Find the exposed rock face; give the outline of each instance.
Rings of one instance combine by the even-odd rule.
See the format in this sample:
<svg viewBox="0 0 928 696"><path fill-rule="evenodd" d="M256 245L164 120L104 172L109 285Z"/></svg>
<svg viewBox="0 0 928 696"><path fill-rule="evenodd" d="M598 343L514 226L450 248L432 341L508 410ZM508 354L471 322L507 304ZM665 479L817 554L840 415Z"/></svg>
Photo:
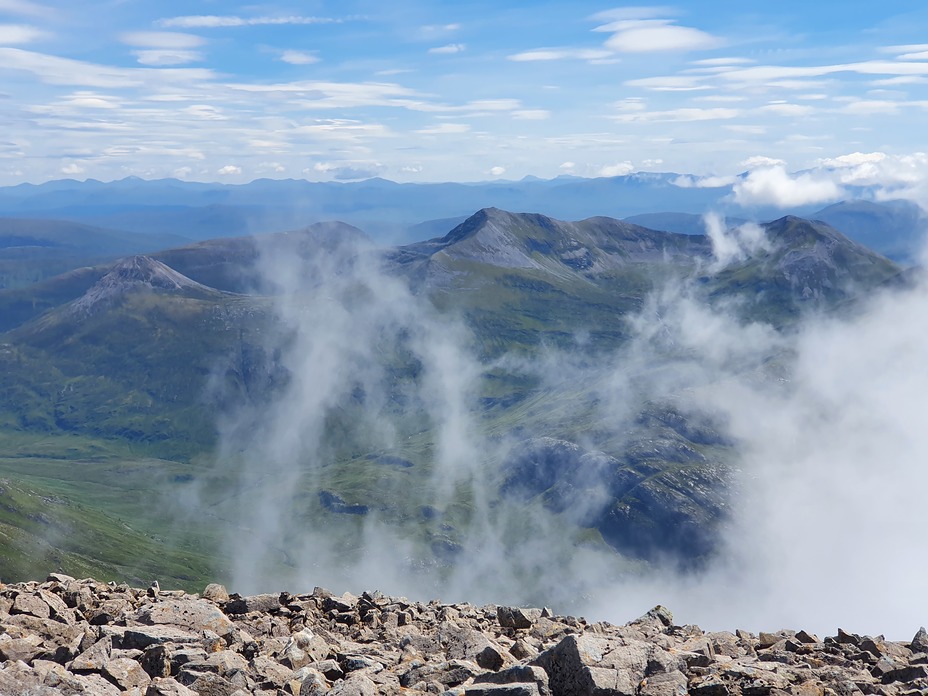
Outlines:
<svg viewBox="0 0 928 696"><path fill-rule="evenodd" d="M789 693L801 696L912 696L928 694L928 640L924 628L907 644L840 631L824 641L802 630L753 635L743 631L706 633L695 626L674 626L672 614L661 606L623 627L560 616L539 609L416 602L372 593L336 596L319 588L307 595L276 594L241 597L211 584L202 597L150 588L143 590L52 574L46 581L0 587L0 694L45 695L58 694L176 696L202 694L225 696L369 696L409 692L481 696L778 696Z"/></svg>

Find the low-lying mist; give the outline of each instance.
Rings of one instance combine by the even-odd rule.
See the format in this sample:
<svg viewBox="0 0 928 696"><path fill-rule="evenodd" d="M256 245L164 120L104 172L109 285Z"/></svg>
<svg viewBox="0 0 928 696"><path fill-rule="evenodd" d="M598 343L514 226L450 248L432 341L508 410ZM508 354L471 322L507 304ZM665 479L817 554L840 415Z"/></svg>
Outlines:
<svg viewBox="0 0 928 696"><path fill-rule="evenodd" d="M223 419L214 488L200 503L225 522L229 583L238 592L311 589L316 584L338 591L378 590L423 599L439 597L446 601L547 604L557 611L624 623L660 603L674 610L677 621L712 628L767 630L789 627L831 633L838 627L902 639L928 621L926 505L928 494L928 322L928 284L881 291L835 316L810 315L788 331L738 319L737 306L704 302L695 283L682 282L655 289L639 314L627 317L632 339L610 352L586 351L580 334L575 349L552 348L485 359L462 318L437 311L430 301L384 271L377 252L347 244L312 261L268 251L262 255L263 276L275 301L279 328L266 342L289 377L269 403L242 405ZM607 547L582 521L607 498L595 465L582 470L588 480L575 481L571 509L555 513L536 498L504 498L500 466L522 442L573 420L572 442L618 454L645 403L669 404L685 417L710 418L729 443L725 465L731 474L728 512L709 562L683 569L670 556L641 561ZM762 229L753 224L731 234L710 217L706 226L718 254L711 271L768 247ZM484 394L502 375L531 386L524 401L504 413L489 407Z"/></svg>

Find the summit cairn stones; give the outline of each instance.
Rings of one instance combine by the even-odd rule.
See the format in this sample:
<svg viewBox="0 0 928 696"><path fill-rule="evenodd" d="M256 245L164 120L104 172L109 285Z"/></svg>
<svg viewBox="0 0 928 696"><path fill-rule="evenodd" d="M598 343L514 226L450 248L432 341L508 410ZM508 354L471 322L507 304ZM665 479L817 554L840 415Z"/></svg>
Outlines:
<svg viewBox="0 0 928 696"><path fill-rule="evenodd" d="M450 696L872 696L928 696L928 634L922 628L907 643L840 631L824 639L806 631L704 632L696 626L676 626L671 613L661 606L622 626L557 615L546 609L418 602L376 593L336 595L318 587L311 594L230 595L221 585L209 585L200 596L152 587L140 589L53 574L46 581L0 585L0 694L115 696L122 693L137 696L365 696L426 693Z"/></svg>

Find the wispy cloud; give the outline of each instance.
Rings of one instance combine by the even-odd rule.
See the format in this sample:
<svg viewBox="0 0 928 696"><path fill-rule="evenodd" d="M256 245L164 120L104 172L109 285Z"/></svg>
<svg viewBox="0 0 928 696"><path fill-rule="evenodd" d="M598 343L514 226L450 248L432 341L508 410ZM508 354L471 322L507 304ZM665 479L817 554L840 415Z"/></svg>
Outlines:
<svg viewBox="0 0 928 696"><path fill-rule="evenodd" d="M456 123L442 123L437 125L417 130L415 132L419 134L430 135L459 134L468 132L470 130L470 126L466 124Z"/></svg>
<svg viewBox="0 0 928 696"><path fill-rule="evenodd" d="M102 65L13 48L0 48L0 64L6 68L28 72L47 84L60 85L111 88L128 88L139 87L153 82L164 83L172 83L211 80L216 76L209 69L170 69L158 70L142 68L124 68Z"/></svg>
<svg viewBox="0 0 928 696"><path fill-rule="evenodd" d="M319 62L318 56L304 51L292 50L286 50L281 53L280 58L281 61L294 65L305 65Z"/></svg>
<svg viewBox="0 0 928 696"><path fill-rule="evenodd" d="M427 53L434 54L453 54L460 53L466 50L465 44L459 43L451 43L443 46L430 48Z"/></svg>
<svg viewBox="0 0 928 696"><path fill-rule="evenodd" d="M202 46L206 43L205 39L197 35L178 32L127 32L120 35L120 40L127 45L146 48L155 48L190 49Z"/></svg>
<svg viewBox="0 0 928 696"><path fill-rule="evenodd" d="M40 18L47 18L54 15L56 11L48 6L26 0L0 0L0 12L21 16Z"/></svg>
<svg viewBox="0 0 928 696"><path fill-rule="evenodd" d="M272 25L307 25L340 23L347 20L341 18L306 16L268 16L246 17L231 15L191 15L166 18L157 21L157 25L163 27L194 28L212 28Z"/></svg>
<svg viewBox="0 0 928 696"><path fill-rule="evenodd" d="M13 24L0 24L0 45L22 44L31 43L45 38L49 36L47 32L32 26Z"/></svg>
<svg viewBox="0 0 928 696"><path fill-rule="evenodd" d="M725 44L722 39L695 28L679 26L672 20L664 19L641 19L639 20L622 20L597 27L594 31L609 32L613 34L605 43L606 47L617 52L630 53L689 51L715 49Z"/></svg>
<svg viewBox="0 0 928 696"><path fill-rule="evenodd" d="M521 62L546 61L573 59L580 60L598 60L608 58L614 55L612 51L596 49L550 48L538 48L507 56L510 61Z"/></svg>
<svg viewBox="0 0 928 696"><path fill-rule="evenodd" d="M737 118L743 114L742 110L727 108L701 108L690 107L661 111L635 111L618 114L610 117L621 122L649 122L653 121L682 122L723 120Z"/></svg>

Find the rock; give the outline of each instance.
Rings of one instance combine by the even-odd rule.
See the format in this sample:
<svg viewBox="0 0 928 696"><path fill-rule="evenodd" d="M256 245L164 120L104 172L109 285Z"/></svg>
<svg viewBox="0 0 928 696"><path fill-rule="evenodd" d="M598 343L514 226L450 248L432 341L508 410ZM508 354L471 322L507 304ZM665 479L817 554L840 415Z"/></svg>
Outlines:
<svg viewBox="0 0 928 696"><path fill-rule="evenodd" d="M197 696L196 692L184 686L172 678L154 678L145 691L145 696Z"/></svg>
<svg viewBox="0 0 928 696"><path fill-rule="evenodd" d="M928 696L928 636L923 629L908 644L846 633L821 641L806 631L779 631L755 636L744 631L703 633L697 626L674 626L671 613L660 606L624 626L555 615L549 610L418 602L371 593L338 596L318 588L310 595L272 594L227 598L217 585L200 597L170 590L149 591L62 577L44 582L0 586L0 694L109 696L117 693L186 696L197 693L218 696L303 696L429 693L453 696L687 696Z"/></svg>
<svg viewBox="0 0 928 696"><path fill-rule="evenodd" d="M160 645L168 643L187 644L191 645L200 643L200 638L197 634L185 629L170 625L154 625L150 626L138 626L124 629L121 647L128 648L144 649L152 645Z"/></svg>
<svg viewBox="0 0 928 696"><path fill-rule="evenodd" d="M533 683L517 683L515 684L504 684L500 685L492 684L477 684L466 687L463 693L469 696L541 696L538 687Z"/></svg>
<svg viewBox="0 0 928 696"><path fill-rule="evenodd" d="M636 696L639 684L645 676L652 648L649 644L636 642L625 646L620 641L584 635L570 635L554 647L542 653L532 661L533 665L541 666L548 675L551 690L557 696L561 694L597 694L601 696Z"/></svg>
<svg viewBox="0 0 928 696"><path fill-rule="evenodd" d="M485 685L490 686L513 685L531 686L533 692L539 696L550 696L549 682L547 673L540 666L518 665L501 671L482 674L474 677L474 685ZM469 690L474 687L468 687Z"/></svg>
<svg viewBox="0 0 928 696"><path fill-rule="evenodd" d="M101 672L111 658L112 652L112 640L109 638L103 638L95 643L88 649L72 660L68 665L68 669L75 672L88 671Z"/></svg>
<svg viewBox="0 0 928 696"><path fill-rule="evenodd" d="M137 661L126 658L118 658L107 661L103 669L103 674L124 691L136 688L146 687L151 682L151 678Z"/></svg>
<svg viewBox="0 0 928 696"><path fill-rule="evenodd" d="M203 598L218 604L222 604L228 601L230 597L228 592L224 586L220 584L212 583L207 585L202 594Z"/></svg>
<svg viewBox="0 0 928 696"><path fill-rule="evenodd" d="M501 626L509 628L522 629L530 629L533 625L541 616L541 609L526 609L515 607L500 606L497 610L497 618Z"/></svg>
<svg viewBox="0 0 928 696"><path fill-rule="evenodd" d="M51 609L41 596L37 594L20 594L16 596L10 612L12 614L27 614L39 618L49 619L51 615Z"/></svg>
<svg viewBox="0 0 928 696"><path fill-rule="evenodd" d="M31 636L26 638L11 639L6 641L0 640L0 660L7 661L30 663L37 656L43 652L42 641L37 637Z"/></svg>
<svg viewBox="0 0 928 696"><path fill-rule="evenodd" d="M220 636L225 636L230 634L235 626L223 612L210 602L206 600L198 600L188 599L162 601L143 607L136 612L135 619L143 624L178 626L198 631L207 630L212 631Z"/></svg>
<svg viewBox="0 0 928 696"><path fill-rule="evenodd" d="M928 653L928 631L922 626L915 635L909 645L910 649L915 653Z"/></svg>
<svg viewBox="0 0 928 696"><path fill-rule="evenodd" d="M255 612L269 612L278 610L280 607L280 594L262 594L246 597L234 596L227 601L224 607L225 614L245 614Z"/></svg>
<svg viewBox="0 0 928 696"><path fill-rule="evenodd" d="M377 696L377 688L373 681L367 677L362 675L352 675L335 685L331 690L327 692L330 696Z"/></svg>

